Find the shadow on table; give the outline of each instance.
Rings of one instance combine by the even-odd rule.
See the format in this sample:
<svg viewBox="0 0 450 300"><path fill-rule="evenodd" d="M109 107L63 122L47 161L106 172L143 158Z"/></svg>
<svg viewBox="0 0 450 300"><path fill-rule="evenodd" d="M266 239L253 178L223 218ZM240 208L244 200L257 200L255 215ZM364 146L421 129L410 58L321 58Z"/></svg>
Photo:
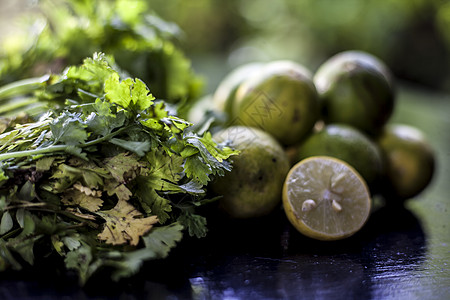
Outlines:
<svg viewBox="0 0 450 300"><path fill-rule="evenodd" d="M66 297L81 299L162 299L173 297L177 299L218 299L222 298L237 299L289 299L325 297L340 298L372 298L380 287L398 283L398 279L415 273L423 261L426 248L426 239L418 219L408 209L384 207L373 213L365 227L355 235L345 240L332 242L320 242L302 236L288 223L281 209L269 216L256 220L230 220L220 215L211 219L209 235L203 239L184 239L167 260L148 263L135 277L116 283L109 282L106 274L97 276L82 289L78 287L75 276L60 272L62 265L38 265L30 271L18 273L5 273L0 275L0 299L59 299Z"/></svg>

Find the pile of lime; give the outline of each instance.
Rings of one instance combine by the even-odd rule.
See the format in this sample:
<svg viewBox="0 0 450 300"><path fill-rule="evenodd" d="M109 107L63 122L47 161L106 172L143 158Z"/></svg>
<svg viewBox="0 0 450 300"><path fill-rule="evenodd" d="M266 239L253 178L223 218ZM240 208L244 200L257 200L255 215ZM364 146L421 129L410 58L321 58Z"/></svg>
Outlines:
<svg viewBox="0 0 450 300"><path fill-rule="evenodd" d="M208 106L226 116L217 138L222 141L227 140L243 153L235 159L234 170L213 184L213 189L224 197L220 205L232 216L243 218L262 216L271 212L281 202L288 219L298 231L309 237L322 240L334 240L348 237L359 231L369 218L374 195L382 195L388 205L402 204L405 200L415 197L429 185L434 174L435 154L421 130L410 125L389 123L395 107L396 97L394 79L388 67L379 59L368 53L360 51L344 51L330 58L321 65L314 74L298 63L286 60L244 65L232 72L225 78L211 97ZM239 139L232 134L240 131Z"/></svg>

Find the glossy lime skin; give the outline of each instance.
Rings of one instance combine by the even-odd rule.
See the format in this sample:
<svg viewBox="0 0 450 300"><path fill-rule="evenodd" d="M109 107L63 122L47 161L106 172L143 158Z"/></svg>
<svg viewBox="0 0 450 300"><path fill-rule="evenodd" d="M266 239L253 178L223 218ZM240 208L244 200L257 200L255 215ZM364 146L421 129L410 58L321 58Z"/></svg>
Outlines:
<svg viewBox="0 0 450 300"><path fill-rule="evenodd" d="M311 131L319 116L319 104L318 95L312 79L311 73L304 67L292 61L275 61L268 63L253 76L244 81L237 91L232 115L236 124L259 128L271 134L284 146L296 144Z"/></svg>
<svg viewBox="0 0 450 300"><path fill-rule="evenodd" d="M357 170L366 181L373 191L376 189L383 171L384 161L380 150L378 146L374 141L361 131L349 125L343 124L329 124L319 131L312 134L299 145L297 160L299 161L305 158L313 156L322 155L334 157L342 160L349 164Z"/></svg>
<svg viewBox="0 0 450 300"><path fill-rule="evenodd" d="M321 106L321 113L323 120L327 123L346 123L368 133L377 133L389 119L391 117L395 103L395 91L392 74L386 65L380 60L374 56L368 53L360 51L346 51L337 54L326 61L319 67L314 77L314 81L318 92L320 96Z"/></svg>
<svg viewBox="0 0 450 300"><path fill-rule="evenodd" d="M429 185L432 180L436 164L435 154L431 146L424 136L423 132L413 126L402 124L389 124L384 129L381 135L378 137L377 142L381 150L386 162L383 194L387 197L389 202L402 203L406 200L419 194Z"/></svg>
<svg viewBox="0 0 450 300"><path fill-rule="evenodd" d="M266 215L273 211L281 201L282 188L286 174L289 170L289 162L284 150L278 142L271 136L267 133L255 128L240 126L231 126L214 134L214 139L220 142L229 141L231 146L239 150L239 155L233 157L233 168L223 176L216 179L211 185L212 191L223 197L219 201L221 209L227 213L231 218L254 218Z"/></svg>
<svg viewBox="0 0 450 300"><path fill-rule="evenodd" d="M214 109L225 113L229 117L231 116L235 99L235 95L237 90L242 83L243 82L250 77L263 66L263 63L257 62L252 62L240 66L231 71L219 84L216 89L212 97L212 102Z"/></svg>

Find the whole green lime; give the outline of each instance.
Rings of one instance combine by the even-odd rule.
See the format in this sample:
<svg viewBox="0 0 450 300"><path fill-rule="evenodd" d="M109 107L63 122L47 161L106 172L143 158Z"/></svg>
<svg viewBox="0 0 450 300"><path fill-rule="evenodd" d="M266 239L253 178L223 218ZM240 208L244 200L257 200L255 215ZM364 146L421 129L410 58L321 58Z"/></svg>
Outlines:
<svg viewBox="0 0 450 300"><path fill-rule="evenodd" d="M289 170L289 162L284 150L278 142L269 134L258 129L249 127L239 126L232 126L218 132L213 136L216 141L220 142L229 141L232 147L240 150L239 155L233 157L233 168L223 176L216 179L211 185L212 191L223 197L219 201L221 208L230 216L234 218L250 218L263 216L268 214L274 210L281 201L281 194L284 181L286 175Z"/></svg>
<svg viewBox="0 0 450 300"><path fill-rule="evenodd" d="M322 117L326 123L346 123L366 132L373 133L377 132L388 120L393 112L395 96L393 80L391 73L387 66L379 59L368 53L360 51L344 51L330 58L319 67L314 77L314 81L318 92L320 96Z"/></svg>
<svg viewBox="0 0 450 300"><path fill-rule="evenodd" d="M300 144L298 151L298 161L311 156L331 156L345 161L358 171L372 189L375 188L382 173L384 163L382 157L380 150L374 141L361 131L349 125L343 124L329 124L319 131L313 133Z"/></svg>
<svg viewBox="0 0 450 300"><path fill-rule="evenodd" d="M273 61L265 65L241 84L237 91L232 114L234 122L239 125L250 126L262 129L276 138L281 144L286 146L296 144L311 131L319 116L319 104L317 92L313 82L311 73L303 66L291 61Z"/></svg>
<svg viewBox="0 0 450 300"><path fill-rule="evenodd" d="M405 200L416 196L428 186L432 179L435 168L435 154L430 144L425 137L422 131L410 125L398 124L389 124L384 129L381 135L378 137L377 142L385 158L386 166L385 181L383 193L391 202L401 203Z"/></svg>
<svg viewBox="0 0 450 300"><path fill-rule="evenodd" d="M236 92L241 83L254 74L258 70L260 69L263 63L256 62L252 62L240 66L231 71L219 84L213 95L212 100L213 106L217 111L224 112L227 116L231 115L233 109L233 105Z"/></svg>

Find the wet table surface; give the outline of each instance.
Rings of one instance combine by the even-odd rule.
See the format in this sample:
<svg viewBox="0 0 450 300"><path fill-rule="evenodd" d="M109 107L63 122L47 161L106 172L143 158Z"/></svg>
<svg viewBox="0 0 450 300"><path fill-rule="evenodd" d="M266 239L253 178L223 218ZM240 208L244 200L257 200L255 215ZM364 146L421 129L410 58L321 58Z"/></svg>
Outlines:
<svg viewBox="0 0 450 300"><path fill-rule="evenodd" d="M210 221L210 232L206 238L199 240L184 239L165 261L147 263L140 274L116 284L98 277L83 288L78 287L74 274L64 273L55 265L49 264L39 265L27 272L0 274L0 299L176 299L450 299L450 162L450 96L403 87L399 93L397 109L392 121L415 125L425 132L436 151L438 166L432 184L416 198L408 200L403 207L391 207L381 206L375 209L365 227L355 235L345 240L333 242L318 242L299 235L288 222L281 209L262 219L249 221L231 221L218 217Z"/></svg>

